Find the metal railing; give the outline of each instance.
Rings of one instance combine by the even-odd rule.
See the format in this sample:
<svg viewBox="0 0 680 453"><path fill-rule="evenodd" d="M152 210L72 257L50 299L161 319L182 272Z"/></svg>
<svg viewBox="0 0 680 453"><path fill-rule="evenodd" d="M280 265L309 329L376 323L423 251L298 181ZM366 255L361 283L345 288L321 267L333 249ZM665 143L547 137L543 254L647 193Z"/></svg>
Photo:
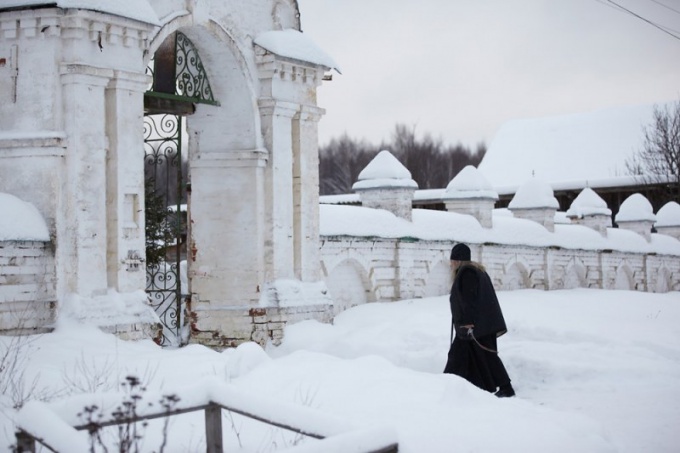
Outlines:
<svg viewBox="0 0 680 453"><path fill-rule="evenodd" d="M392 429L381 427L358 428L332 416L303 406L289 406L266 400L257 396L246 396L240 391L224 383L213 384L205 392L205 400L193 406L170 408L159 410L143 410L133 416L108 415L93 422L75 424L67 422L74 419L74 414L58 414L45 403L29 403L19 412L16 437L18 451L35 453L38 443L52 451L73 453L90 451L90 446L76 442L73 433L79 431L95 432L104 427L132 424L148 420L168 417L192 412L203 411L205 420L206 452L211 453L224 452L222 421L222 409L227 410L258 421L319 440L318 442L303 444L284 450L288 453L335 450L340 446L346 451L357 453L398 453L398 442ZM49 429L42 430L36 426L35 419L50 424ZM55 427L61 432L55 435ZM141 403L140 408L149 406ZM191 400L196 403L195 397Z"/></svg>

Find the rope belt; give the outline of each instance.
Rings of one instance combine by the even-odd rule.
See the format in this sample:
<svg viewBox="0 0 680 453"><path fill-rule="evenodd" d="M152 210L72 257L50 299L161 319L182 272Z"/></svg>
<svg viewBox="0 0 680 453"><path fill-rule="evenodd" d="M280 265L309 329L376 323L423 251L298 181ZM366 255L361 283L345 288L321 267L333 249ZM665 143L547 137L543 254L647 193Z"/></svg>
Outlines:
<svg viewBox="0 0 680 453"><path fill-rule="evenodd" d="M480 343L479 342L474 335L473 329L469 328L467 332L467 333L480 348L488 352L495 353L493 354L498 354L498 351L491 349L486 347ZM454 338L454 325L452 322L451 328L451 332L450 343L452 343Z"/></svg>
<svg viewBox="0 0 680 453"><path fill-rule="evenodd" d="M479 342L474 335L475 334L471 331L473 330L471 328L468 332L468 333L479 347L484 350L491 353L498 354L498 351L488 348L479 343Z"/></svg>

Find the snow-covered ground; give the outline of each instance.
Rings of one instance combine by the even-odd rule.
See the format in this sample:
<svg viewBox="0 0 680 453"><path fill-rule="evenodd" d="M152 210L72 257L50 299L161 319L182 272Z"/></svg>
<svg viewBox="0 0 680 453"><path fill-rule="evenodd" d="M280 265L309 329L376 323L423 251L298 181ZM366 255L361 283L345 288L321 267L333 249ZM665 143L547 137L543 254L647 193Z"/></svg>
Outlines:
<svg viewBox="0 0 680 453"><path fill-rule="evenodd" d="M244 394L255 394L274 402L311 408L360 427L385 425L395 430L402 452L647 452L676 452L680 443L680 337L680 293L674 292L663 294L581 289L548 292L527 290L498 293L510 332L499 340L499 349L519 396L503 400L477 389L458 377L442 374L449 342L449 313L447 296L359 306L340 314L332 326L309 321L287 327L283 345L263 350L252 342L220 353L195 344L181 349L162 349L151 342L124 342L93 328L62 320L54 333L42 335L21 347L26 366L25 383L36 382L34 395L51 397L56 407L65 400L77 411L81 407L67 396L87 391L112 392L128 374L137 374L151 392L184 388L186 398L208 377L228 383ZM297 437L261 423L223 412L226 451L269 452L292 446ZM168 451L205 451L203 413L191 413L171 418ZM5 451L13 440L10 392L3 394L0 450ZM145 451L159 450L161 422L150 423L144 443ZM11 338L0 337L3 351Z"/></svg>

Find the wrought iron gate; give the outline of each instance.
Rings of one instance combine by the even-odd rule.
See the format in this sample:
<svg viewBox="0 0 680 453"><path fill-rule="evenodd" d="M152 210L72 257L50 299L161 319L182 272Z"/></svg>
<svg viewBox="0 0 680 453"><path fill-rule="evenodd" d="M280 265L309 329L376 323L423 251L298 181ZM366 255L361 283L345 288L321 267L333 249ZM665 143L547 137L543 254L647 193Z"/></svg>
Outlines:
<svg viewBox="0 0 680 453"><path fill-rule="evenodd" d="M145 153L146 209L147 292L151 303L163 323L163 334L160 345L179 346L187 343L188 337L184 320L184 299L188 297L188 286L186 252L188 219L187 200L188 165L182 139L184 116L194 114L196 104L221 105L213 97L211 86L196 47L182 32L175 32L168 36L156 52L146 72L154 79L144 98L145 117L144 121Z"/></svg>
<svg viewBox="0 0 680 453"><path fill-rule="evenodd" d="M178 346L185 343L182 337L182 331L184 312L182 304L186 291L186 264L186 196L186 183L183 170L186 166L182 158L182 116L166 114L144 116L146 201L147 265L146 287L150 302L164 325L160 345Z"/></svg>

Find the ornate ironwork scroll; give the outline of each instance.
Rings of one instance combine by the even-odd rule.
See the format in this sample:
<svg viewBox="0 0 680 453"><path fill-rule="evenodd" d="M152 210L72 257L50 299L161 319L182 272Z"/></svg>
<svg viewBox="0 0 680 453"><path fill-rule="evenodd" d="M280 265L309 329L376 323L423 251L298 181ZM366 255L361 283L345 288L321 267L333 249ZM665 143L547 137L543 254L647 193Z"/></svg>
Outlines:
<svg viewBox="0 0 680 453"><path fill-rule="evenodd" d="M194 45L184 34L177 32L176 37L176 54L175 58L176 70L177 94L193 99L214 102L214 98L206 72L199 55Z"/></svg>

